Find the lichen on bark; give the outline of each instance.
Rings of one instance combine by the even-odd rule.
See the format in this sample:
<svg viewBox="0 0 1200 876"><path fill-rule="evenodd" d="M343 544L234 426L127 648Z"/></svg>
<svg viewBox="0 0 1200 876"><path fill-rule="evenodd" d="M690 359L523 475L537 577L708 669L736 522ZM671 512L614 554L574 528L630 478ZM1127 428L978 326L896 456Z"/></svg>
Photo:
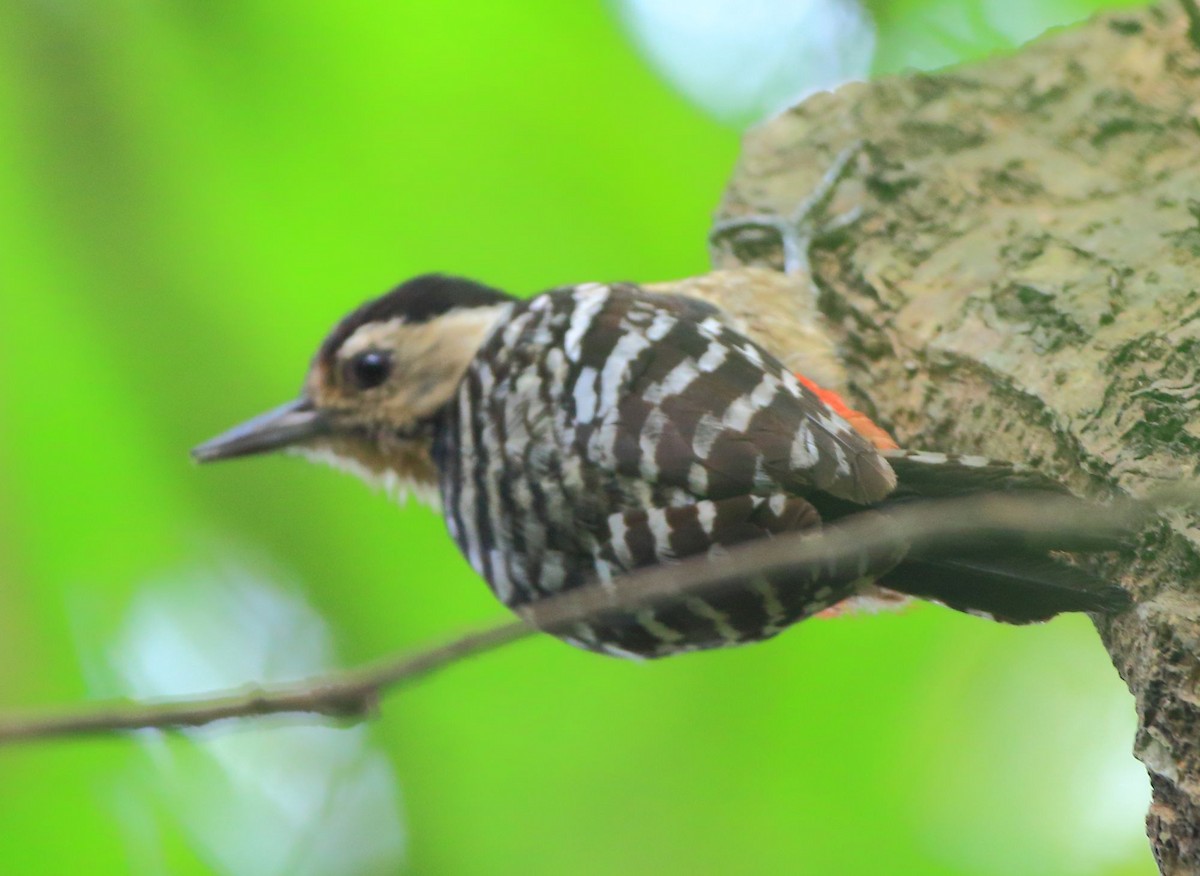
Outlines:
<svg viewBox="0 0 1200 876"><path fill-rule="evenodd" d="M817 96L750 132L717 220L752 214L787 215L807 196L837 154L858 140L863 146L827 209L830 214L862 211L857 221L812 242L810 281L852 395L905 443L1028 460L1059 476L1084 496L1143 495L1157 484L1197 478L1200 435L1200 18L1193 3L1173 3L1100 17L1083 26L1049 35L1012 56L936 74L915 74L849 86ZM1182 509L1170 515L1133 550L1104 568L1132 591L1138 605L1118 618L1096 620L1106 648L1136 699L1140 728L1133 748L1150 773L1154 799L1146 824L1163 873L1200 873L1200 517ZM714 244L716 267L781 266L778 239L768 230L745 229ZM807 309L804 283L774 287Z"/></svg>

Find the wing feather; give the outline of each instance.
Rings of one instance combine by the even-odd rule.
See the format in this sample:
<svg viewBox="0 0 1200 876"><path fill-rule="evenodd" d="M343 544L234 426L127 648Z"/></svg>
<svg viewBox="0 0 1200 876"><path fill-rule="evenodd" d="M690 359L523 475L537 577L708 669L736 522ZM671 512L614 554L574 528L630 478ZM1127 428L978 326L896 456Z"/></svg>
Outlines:
<svg viewBox="0 0 1200 876"><path fill-rule="evenodd" d="M782 488L796 494L816 488L861 504L882 500L895 486L895 476L879 452L848 423L793 377L776 357L730 327L709 308L677 297L653 295L635 287L615 286L580 343L580 360L595 373L609 374L590 422L578 424L576 445L590 463L626 477L640 477L666 488L687 490L697 498L720 498L743 494L762 494ZM637 353L622 362L609 359L629 332L644 332L649 325L659 326L660 335L647 344L623 344ZM707 472L707 488L701 496L694 490L696 466ZM795 453L797 441L806 452Z"/></svg>

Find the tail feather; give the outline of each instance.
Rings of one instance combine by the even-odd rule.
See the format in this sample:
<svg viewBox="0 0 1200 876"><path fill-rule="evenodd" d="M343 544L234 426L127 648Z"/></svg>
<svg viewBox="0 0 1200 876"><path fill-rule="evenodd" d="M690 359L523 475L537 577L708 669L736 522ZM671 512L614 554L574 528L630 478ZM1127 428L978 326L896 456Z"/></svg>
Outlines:
<svg viewBox="0 0 1200 876"><path fill-rule="evenodd" d="M989 615L996 620L1017 624L1045 621L1060 613L1076 611L1111 613L1125 609L1132 600L1122 588L1102 581L1084 570L1058 561L1049 556L991 555L907 559L885 575L878 583L902 593L940 602L951 608L968 613Z"/></svg>
<svg viewBox="0 0 1200 876"><path fill-rule="evenodd" d="M942 497L981 492L1000 492L1014 490L1039 490L1061 493L1069 492L1064 485L1042 473L1023 464L999 461L980 456L962 455L909 450L883 450L882 454L895 472L899 485L897 494Z"/></svg>
<svg viewBox="0 0 1200 876"><path fill-rule="evenodd" d="M1118 520L1111 529L1098 528L1093 532L1049 530L1042 533L1014 533L1001 526L993 531L981 530L951 546L911 554L879 579L878 585L903 594L935 601L960 611L988 615L999 621L1020 624L1047 620L1060 613L1074 611L1112 613L1126 608L1132 600L1122 588L1101 580L1081 568L1054 558L1054 551L1092 552L1117 550L1126 545L1130 534ZM1036 496L1037 491L1058 501L1070 493L1064 485L1027 466L972 456L902 450L881 449L897 476L898 486L892 494L873 508L885 514L911 504L976 494L1016 492ZM827 522L847 517L862 510L852 505L824 500L817 508Z"/></svg>

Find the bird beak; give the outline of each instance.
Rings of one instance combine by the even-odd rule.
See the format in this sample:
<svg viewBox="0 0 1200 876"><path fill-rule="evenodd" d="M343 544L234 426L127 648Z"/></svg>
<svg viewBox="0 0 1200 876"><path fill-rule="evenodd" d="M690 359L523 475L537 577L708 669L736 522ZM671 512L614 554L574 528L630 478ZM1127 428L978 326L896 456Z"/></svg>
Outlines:
<svg viewBox="0 0 1200 876"><path fill-rule="evenodd" d="M194 448L191 452L196 462L211 462L283 449L306 441L327 431L327 421L314 407L310 400L302 397L258 416L233 428Z"/></svg>

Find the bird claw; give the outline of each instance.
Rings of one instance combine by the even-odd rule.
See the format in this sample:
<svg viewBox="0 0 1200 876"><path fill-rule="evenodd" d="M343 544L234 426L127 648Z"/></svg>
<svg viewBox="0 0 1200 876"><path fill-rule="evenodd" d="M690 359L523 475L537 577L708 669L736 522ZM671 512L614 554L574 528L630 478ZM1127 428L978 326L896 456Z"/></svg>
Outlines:
<svg viewBox="0 0 1200 876"><path fill-rule="evenodd" d="M725 219L715 223L709 234L710 244L714 244L725 237L749 228L758 228L773 231L778 235L783 252L784 272L790 274L810 273L809 253L814 242L821 238L857 222L862 216L862 206L857 206L835 217L827 218L824 213L838 186L847 174L854 160L863 151L864 141L858 139L840 151L813 191L787 216L755 214Z"/></svg>

